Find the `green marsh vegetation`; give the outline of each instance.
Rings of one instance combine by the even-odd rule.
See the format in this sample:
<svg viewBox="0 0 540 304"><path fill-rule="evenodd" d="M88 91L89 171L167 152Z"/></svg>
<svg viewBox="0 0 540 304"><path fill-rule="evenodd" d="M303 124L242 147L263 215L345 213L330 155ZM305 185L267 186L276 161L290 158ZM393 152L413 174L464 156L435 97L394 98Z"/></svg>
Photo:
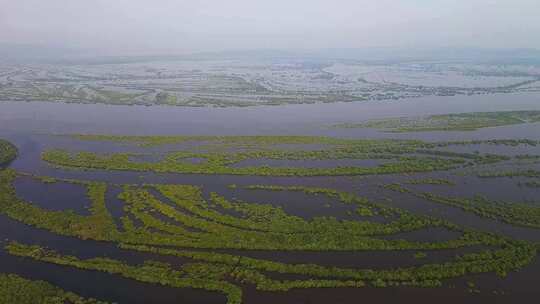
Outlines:
<svg viewBox="0 0 540 304"><path fill-rule="evenodd" d="M348 123L335 125L335 127L342 128L372 128L394 133L407 132L444 131L473 131L483 128L540 122L540 111L502 111L498 112L481 112L452 114L434 115L415 117L406 117L371 120L360 123Z"/></svg>
<svg viewBox="0 0 540 304"><path fill-rule="evenodd" d="M456 184L455 183L447 179L438 179L430 178L427 178L423 179L414 179L407 181L408 184L415 185L442 185L453 186Z"/></svg>
<svg viewBox="0 0 540 304"><path fill-rule="evenodd" d="M38 303L51 304L105 304L107 303L96 300L83 298L73 293L65 291L46 282L25 279L17 275L11 274L0 274L0 303L10 304L14 303L21 304L34 304Z"/></svg>
<svg viewBox="0 0 540 304"><path fill-rule="evenodd" d="M540 207L528 204L513 202L509 202L490 200L484 197L478 195L471 198L451 197L429 192L416 192L397 183L385 185L384 187L395 192L411 194L417 197L437 203L459 208L465 211L470 212L482 217L496 220L513 225L540 229Z"/></svg>
<svg viewBox="0 0 540 304"><path fill-rule="evenodd" d="M516 170L509 170L489 171L481 172L476 175L481 178L490 178L511 177L509 178L516 177L523 177L536 178L540 178L540 171L532 169L518 169Z"/></svg>
<svg viewBox="0 0 540 304"><path fill-rule="evenodd" d="M88 198L92 201L91 214L87 216L77 215L70 211L47 211L22 200L15 195L13 183L17 176L15 171L9 169L0 172L0 213L27 224L59 234L84 239L112 242L124 249L161 255L187 258L191 261L178 267L150 260L136 266L116 259L101 257L83 259L61 253L49 248L12 242L6 246L7 253L39 261L89 270L101 271L148 283L159 284L175 288L194 288L223 293L231 304L242 303L242 285L249 284L262 291L284 291L300 288L378 287L403 286L440 287L445 280L480 273L496 273L501 276L524 267L536 257L537 247L526 242L517 241L460 227L443 220L415 215L403 210L386 206L352 194L332 189L294 186L251 185L243 189L265 191L300 191L310 195L324 195L341 204L355 204L368 219L358 220L340 220L330 217L319 217L308 219L288 214L281 208L269 204L231 200L213 192L204 200L201 187L189 185L148 184L144 185L124 185L119 197L124 203L125 215L120 219L123 230L119 228L104 203L108 184L98 182L72 181L86 185ZM240 250L291 251L405 251L426 253L444 249L464 248L479 245L490 248L477 253L459 255L445 262L377 270L326 266L310 263L293 264L245 256ZM458 238L435 242L426 242L386 239L381 236L420 230L430 227L439 227L461 233ZM303 279L276 279L273 274L303 275ZM378 215L388 219L385 223L370 221L369 217ZM56 179L42 178L43 182L56 182ZM225 252L228 249L237 249L234 254Z"/></svg>
<svg viewBox="0 0 540 304"><path fill-rule="evenodd" d="M4 166L8 164L17 157L18 151L17 153L17 148L12 144L10 142L0 139L0 167Z"/></svg>
<svg viewBox="0 0 540 304"><path fill-rule="evenodd" d="M235 136L227 137L205 136L161 136L137 137L93 135L74 135L78 140L106 141L137 144L143 146L155 146L188 142L197 142L201 144L194 150L181 150L167 153L161 160L153 162L132 161L133 153L123 153L101 154L86 152L71 153L65 150L47 150L42 153L42 159L54 166L70 168L87 169L148 171L163 173L211 174L236 175L291 176L331 176L411 173L453 169L471 165L495 163L509 159L502 155L467 153L458 153L436 150L436 148L454 143L428 143L411 140L360 140L325 137L293 136ZM295 166L295 161L302 160L377 160L382 162L375 167L346 165L328 168ZM283 149L279 145L301 145L316 144L325 146L316 150L297 150ZM278 167L264 165L264 160L280 160L289 162L288 166ZM237 165L248 160L261 161L261 165L254 165L243 167ZM198 162L189 162L190 159L203 160Z"/></svg>
<svg viewBox="0 0 540 304"><path fill-rule="evenodd" d="M289 186L266 184L228 185L229 196L195 185L173 184L108 184L103 182L33 176L43 183L69 182L84 185L91 203L90 215L80 215L70 211L52 211L41 208L17 197L14 184L18 176L27 174L8 169L0 171L0 213L23 223L61 235L112 243L123 249L151 254L143 264L129 264L121 259L101 256L82 258L43 246L11 242L5 248L7 253L37 261L88 270L100 271L151 284L158 284L174 288L195 288L224 294L230 304L243 303L243 289L247 285L262 291L281 291L303 288L375 287L380 288L400 286L440 287L448 280L484 273L494 273L501 276L523 268L536 258L538 246L533 244L458 226L443 219L422 216L351 193L323 187ZM471 141L429 143L410 140L358 140L303 136L155 136L143 137L88 135L74 135L77 140L102 141L144 147L155 147L188 143L189 149L170 152L159 162L132 162L130 153L104 155L88 152L73 154L68 151L48 150L41 155L44 160L56 166L82 170L90 169L123 170L204 174L223 174L279 176L410 174L405 185L434 185L455 186L454 181L442 178L415 178L412 173L467 168L485 164L494 164L510 159L503 155L445 152L436 149L451 145L468 145ZM400 252L416 260L415 266L361 268L324 265L308 260L292 263L252 255L252 251L283 253L304 252L350 252L355 253ZM237 191L273 191L282 193L299 192L328 199L328 209L342 203L354 207L345 219L326 216L307 218L286 212L285 201L279 205L257 201L244 201L234 198ZM477 198L465 200L413 192L422 197L516 225L540 228L539 213L527 206L491 202ZM385 162L377 167L294 168L294 160L310 160L359 159L377 159ZM438 228L457 233L450 239L435 241L410 240L392 237L397 234L420 232L432 228ZM111 185L120 191L118 197L122 203L123 215L115 219L107 208L106 194ZM256 160L273 159L291 161L291 167L240 167L235 164L252 159ZM537 144L524 140L487 140L480 143L508 145ZM156 261L159 256L180 257L186 263L174 266ZM432 262L441 250L456 250L457 254L436 262ZM398 183L386 187L404 193L413 193ZM186 161L192 158L205 160L197 163ZM474 253L459 253L473 247Z"/></svg>
<svg viewBox="0 0 540 304"><path fill-rule="evenodd" d="M540 181L536 181L537 180L533 181L529 181L521 183L518 184L521 186L523 186L531 188L540 188Z"/></svg>

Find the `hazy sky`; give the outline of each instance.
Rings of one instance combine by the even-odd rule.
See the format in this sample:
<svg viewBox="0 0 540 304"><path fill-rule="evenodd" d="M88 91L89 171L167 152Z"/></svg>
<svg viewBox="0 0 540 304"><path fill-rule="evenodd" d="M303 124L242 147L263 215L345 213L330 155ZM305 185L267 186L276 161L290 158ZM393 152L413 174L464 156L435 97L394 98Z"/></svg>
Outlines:
<svg viewBox="0 0 540 304"><path fill-rule="evenodd" d="M293 48L350 48L384 46L411 47L501 47L540 48L540 0L317 0L128 0L0 0L0 43L33 44L87 48L114 53L163 53L224 50L228 49Z"/></svg>

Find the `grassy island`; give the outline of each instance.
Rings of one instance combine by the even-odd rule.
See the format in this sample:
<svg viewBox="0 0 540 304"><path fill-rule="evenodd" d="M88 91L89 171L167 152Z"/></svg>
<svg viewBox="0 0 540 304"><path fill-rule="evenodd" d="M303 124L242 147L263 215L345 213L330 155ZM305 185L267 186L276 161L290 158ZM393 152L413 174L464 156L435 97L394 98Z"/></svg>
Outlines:
<svg viewBox="0 0 540 304"><path fill-rule="evenodd" d="M7 141L0 139L0 167L4 166L8 164L17 157L17 149L14 145Z"/></svg>
<svg viewBox="0 0 540 304"><path fill-rule="evenodd" d="M477 195L471 198L453 197L445 196L429 192L415 192L397 183L385 185L385 188L402 193L412 194L419 198L428 200L437 203L459 208L465 211L473 213L481 217L497 220L513 225L540 229L540 207L523 203L509 202L490 200L482 196Z"/></svg>
<svg viewBox="0 0 540 304"><path fill-rule="evenodd" d="M230 137L200 136L152 136L144 137L85 135L74 136L78 140L105 141L123 144L134 144L144 147L187 143L198 143L195 147L185 148L166 152L154 161L139 161L132 159L138 157L151 157L156 155L151 153L113 153L101 154L87 151L72 153L66 150L52 149L43 152L42 159L55 166L68 168L114 170L149 171L164 173L243 175L282 176L333 176L411 173L453 169L476 164L496 163L507 159L505 156L473 153L457 153L437 150L438 148L454 144L449 142L429 143L413 140L383 140L343 139L327 137L292 136L234 136ZM330 161L337 162L334 167L318 166L317 162L322 163ZM305 145L318 145L315 149L305 149ZM276 161L282 162L282 166L268 165ZM301 166L302 161L311 161L309 166ZM296 148L284 148L285 145ZM194 158L199 162L191 162ZM357 162L364 160L365 164Z"/></svg>
<svg viewBox="0 0 540 304"><path fill-rule="evenodd" d="M37 281L25 279L17 275L11 274L0 274L0 303L34 304L38 303L55 304L105 304L107 303L96 300L83 298L71 292L67 292L44 281Z"/></svg>
<svg viewBox="0 0 540 304"><path fill-rule="evenodd" d="M502 111L498 112L480 112L451 114L435 115L412 117L406 117L370 120L359 123L348 123L335 125L335 127L342 128L370 128L382 130L386 132L393 132L397 133L404 132L446 131L474 131L482 128L493 127L540 122L540 111Z"/></svg>

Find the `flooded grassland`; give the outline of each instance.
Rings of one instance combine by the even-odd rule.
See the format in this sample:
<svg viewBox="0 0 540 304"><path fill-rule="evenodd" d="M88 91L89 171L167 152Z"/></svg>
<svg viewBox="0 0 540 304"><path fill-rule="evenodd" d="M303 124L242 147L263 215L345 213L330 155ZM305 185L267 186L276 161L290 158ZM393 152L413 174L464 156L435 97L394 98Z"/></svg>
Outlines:
<svg viewBox="0 0 540 304"><path fill-rule="evenodd" d="M123 120L114 120L115 106L41 104L35 120L45 122L40 130L27 123L29 105L6 103L3 109L17 114L2 120L0 150L4 160L0 174L0 214L1 236L0 265L2 296L8 300L55 299L59 303L352 303L361 299L383 302L427 303L431 302L500 303L527 302L539 294L534 280L540 272L537 252L540 241L540 187L540 128L534 120L517 123L475 124L475 128L448 130L402 130L398 133L362 127L335 128L336 123L357 122L371 119L357 114L372 108L375 118L386 110L387 105L313 105L295 117L275 115L282 109L186 109L167 110L171 114L160 116L162 109L130 107ZM408 117L423 100L405 101L402 111L385 117ZM512 110L535 110L535 95L525 95ZM444 113L457 113L462 102L447 96ZM73 114L58 119L52 108ZM322 108L330 110L324 119L314 116ZM198 120L211 112L216 122ZM103 122L91 124L89 117L96 115ZM492 108L505 110L495 97ZM482 105L488 99L469 97ZM101 127L113 127L114 132L102 132ZM259 125L250 121L260 116ZM275 114L273 121L263 118Z"/></svg>

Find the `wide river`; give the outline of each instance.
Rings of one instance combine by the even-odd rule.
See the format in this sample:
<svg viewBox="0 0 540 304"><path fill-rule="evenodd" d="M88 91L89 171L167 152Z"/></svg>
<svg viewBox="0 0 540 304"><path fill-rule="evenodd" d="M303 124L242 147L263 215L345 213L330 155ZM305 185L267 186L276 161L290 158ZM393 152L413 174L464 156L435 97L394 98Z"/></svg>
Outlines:
<svg viewBox="0 0 540 304"><path fill-rule="evenodd" d="M399 137L395 134L385 135L369 130L341 130L328 127L333 124L359 121L378 118L485 111L522 110L540 110L540 94L536 93L509 94L443 97L427 97L392 101L344 103L250 107L242 108L209 108L154 106L121 106L90 104L70 104L43 102L0 102L0 130L5 131L51 133L59 134L72 133L160 135L171 134L204 135L300 134L311 134L362 137L375 137L384 136ZM454 132L447 136L463 139L492 137L497 138L509 136L517 133L523 137L540 138L540 133L537 128L517 126L517 132L513 129L502 133L486 129L476 132ZM438 131L427 134L416 134L412 136L428 139L439 139Z"/></svg>

